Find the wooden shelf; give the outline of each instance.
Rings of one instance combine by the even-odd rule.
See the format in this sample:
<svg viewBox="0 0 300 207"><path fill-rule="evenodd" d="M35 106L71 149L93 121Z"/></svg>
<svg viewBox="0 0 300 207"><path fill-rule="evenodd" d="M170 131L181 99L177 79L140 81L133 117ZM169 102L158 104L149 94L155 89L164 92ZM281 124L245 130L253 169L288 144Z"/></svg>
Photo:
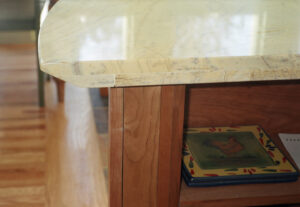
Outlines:
<svg viewBox="0 0 300 207"><path fill-rule="evenodd" d="M278 137L278 132L293 133L300 133L299 129L300 115L299 105L300 97L298 92L300 88L299 82L273 82L269 83L222 84L210 86L195 85L189 88L187 99L186 127L213 126L233 126L254 124L258 124L266 130L272 139L288 158L291 158ZM247 184L226 186L210 187L189 187L183 182L181 183L180 202L180 207L217 206L257 206L279 204L291 204L300 203L300 179L296 182L261 184Z"/></svg>
<svg viewBox="0 0 300 207"><path fill-rule="evenodd" d="M188 187L182 180L180 199L180 207L213 206L254 206L278 204L291 204L300 203L300 180L294 182L283 183L261 184L253 184L233 185L229 186L207 187Z"/></svg>

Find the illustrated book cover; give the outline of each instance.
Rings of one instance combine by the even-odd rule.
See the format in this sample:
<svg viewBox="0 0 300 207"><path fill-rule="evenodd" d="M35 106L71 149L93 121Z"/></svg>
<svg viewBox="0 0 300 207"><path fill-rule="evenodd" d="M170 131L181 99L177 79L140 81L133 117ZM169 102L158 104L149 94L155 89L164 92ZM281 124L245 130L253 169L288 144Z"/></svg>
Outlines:
<svg viewBox="0 0 300 207"><path fill-rule="evenodd" d="M188 186L211 186L232 184L251 183L282 182L295 181L298 177L298 171L278 148L262 128L258 126L240 126L238 127L223 127L201 128L187 128L184 134L183 161L183 166L182 175Z"/></svg>

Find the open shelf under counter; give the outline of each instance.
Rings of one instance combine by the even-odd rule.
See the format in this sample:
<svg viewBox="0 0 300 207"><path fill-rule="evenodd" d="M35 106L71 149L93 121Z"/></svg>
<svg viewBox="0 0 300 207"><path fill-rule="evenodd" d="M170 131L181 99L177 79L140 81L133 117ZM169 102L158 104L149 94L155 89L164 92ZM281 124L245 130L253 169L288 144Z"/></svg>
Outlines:
<svg viewBox="0 0 300 207"><path fill-rule="evenodd" d="M300 85L299 81L276 81L273 82L239 83L207 85L197 85L189 86L187 90L186 113L185 127L190 128L207 127L211 126L218 127L230 126L257 125L261 126L285 155L290 159L291 158L282 144L277 133L300 133L300 113L299 102L300 98L299 93L300 89ZM182 181L180 191L180 207L184 207L239 206L258 206L278 204L296 204L300 203L300 179L295 182L269 183L261 184L245 184L210 187L188 187L184 181Z"/></svg>

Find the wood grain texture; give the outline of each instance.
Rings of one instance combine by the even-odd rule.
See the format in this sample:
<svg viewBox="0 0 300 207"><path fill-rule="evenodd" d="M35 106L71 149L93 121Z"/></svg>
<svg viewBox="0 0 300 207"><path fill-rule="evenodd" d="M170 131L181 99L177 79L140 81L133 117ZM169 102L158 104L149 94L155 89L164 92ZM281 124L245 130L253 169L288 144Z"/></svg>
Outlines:
<svg viewBox="0 0 300 207"><path fill-rule="evenodd" d="M136 88L124 88L124 147L123 170L123 207L155 207L157 199L157 178L159 139L160 115L160 105L161 87L140 87Z"/></svg>
<svg viewBox="0 0 300 207"><path fill-rule="evenodd" d="M19 70L30 69L36 72L37 67L36 60L35 46L32 44L10 45L12 44L1 44L0 51L0 70L5 69ZM28 80L27 77L31 76L31 80L36 81L36 76L29 75L31 73L26 73L30 76L25 76L26 78L24 79ZM20 77L20 75L16 75L16 79Z"/></svg>
<svg viewBox="0 0 300 207"><path fill-rule="evenodd" d="M161 109L160 132L159 155L158 180L158 200L157 207L173 207L178 205L179 201L180 188L181 164L182 141L183 127L184 115L185 93L185 86L163 86L161 94Z"/></svg>
<svg viewBox="0 0 300 207"><path fill-rule="evenodd" d="M257 124L264 128L273 138L280 132L300 133L299 121L300 123L300 109L299 105L300 101L300 81L293 82L279 82L244 84L224 84L213 86L194 86L189 89L188 101L186 117L187 120L186 125L189 127L222 126L248 125Z"/></svg>
<svg viewBox="0 0 300 207"><path fill-rule="evenodd" d="M4 106L9 105L30 106L34 106L38 103L37 94L37 79L35 74L37 69L36 66L35 45L1 45L0 48L0 105Z"/></svg>
<svg viewBox="0 0 300 207"><path fill-rule="evenodd" d="M110 190L111 195L111 206L161 206L177 206L179 198L182 142L182 137L184 114L185 92L185 86L168 86L164 87L141 87L110 89L110 122L110 133L111 145L110 151L111 187L116 190ZM122 184L123 196L118 190ZM123 173L121 184L118 177ZM123 163L119 162L123 155ZM123 199L121 205L118 201ZM122 137L124 140L122 144Z"/></svg>
<svg viewBox="0 0 300 207"><path fill-rule="evenodd" d="M46 83L46 100L47 106L44 110L38 106L37 97L37 84L35 45L0 45L0 52L0 180L0 206L7 207L108 207L108 202L106 185L100 152L101 147L99 142L100 138L96 131L88 90L66 85L66 99L64 104L57 104L56 87L52 81Z"/></svg>
<svg viewBox="0 0 300 207"><path fill-rule="evenodd" d="M244 206L261 206L265 205L286 204L295 204L300 203L300 182L299 180L296 182L284 183L262 184L253 184L235 185L218 187L200 188L193 188L186 186L184 180L182 183L180 199L180 207L211 207Z"/></svg>
<svg viewBox="0 0 300 207"><path fill-rule="evenodd" d="M249 125L257 124L264 128L281 150L290 158L291 158L277 136L279 132L290 133L300 133L300 81L287 81L281 82L235 84L205 85L192 86L188 89L186 113L186 127L226 126ZM193 188L187 187L183 182L182 187L180 201L181 206L238 206L261 205L267 205L287 203L300 203L300 180L296 182L268 184L253 184L204 188Z"/></svg>
<svg viewBox="0 0 300 207"><path fill-rule="evenodd" d="M100 138L97 133L90 100L88 89L78 88L66 83L66 95L64 105L53 100L53 104L49 104L56 95L55 85L52 81L46 84L47 122L47 147L46 152L47 162L46 185L47 205L50 207L108 207L108 195L103 166L100 150Z"/></svg>
<svg viewBox="0 0 300 207"><path fill-rule="evenodd" d="M37 106L37 87L36 68L35 45L1 45L0 48L0 159L0 206L11 207L19 206L26 207L45 207L45 169L46 159L45 150L46 142L45 133L46 129L45 118L45 110L41 109Z"/></svg>
<svg viewBox="0 0 300 207"><path fill-rule="evenodd" d="M123 108L123 104L124 88L111 88L109 92L109 134L110 140L109 177L109 207L122 207L123 195L122 183L123 175L123 140L124 126L123 119L124 113Z"/></svg>

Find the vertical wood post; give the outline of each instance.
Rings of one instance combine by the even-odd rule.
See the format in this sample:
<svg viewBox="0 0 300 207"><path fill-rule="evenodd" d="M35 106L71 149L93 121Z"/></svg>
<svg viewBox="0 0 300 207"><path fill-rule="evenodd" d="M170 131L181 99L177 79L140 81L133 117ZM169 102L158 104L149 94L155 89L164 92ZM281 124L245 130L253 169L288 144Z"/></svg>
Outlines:
<svg viewBox="0 0 300 207"><path fill-rule="evenodd" d="M123 88L111 88L109 96L109 132L110 144L109 151L110 149L109 156L109 207L122 207L123 197L122 189L123 159L123 125L124 127L123 120Z"/></svg>
<svg viewBox="0 0 300 207"><path fill-rule="evenodd" d="M184 116L185 94L185 86L163 86L161 96L162 97L161 104L160 136L159 151L158 183L158 207L173 207L178 206L179 202L181 177L181 163L182 149Z"/></svg>
<svg viewBox="0 0 300 207"><path fill-rule="evenodd" d="M155 207L157 198L157 183L159 139L160 113L161 87L137 87L133 88L128 88L124 89L124 133L123 182L123 195L124 193L123 207Z"/></svg>
<svg viewBox="0 0 300 207"><path fill-rule="evenodd" d="M133 87L121 89L111 89L110 98L110 136L111 140L110 165L110 194L111 206L116 207L122 206L125 207L173 207L178 206L179 201L182 139L184 116L185 86L154 86L152 87ZM114 180L118 180L121 173L119 169L122 169L122 184ZM114 200L121 198L123 203L121 204ZM115 91L122 90L118 96ZM120 188L122 188L122 195L120 196ZM117 168L118 173L113 175Z"/></svg>

